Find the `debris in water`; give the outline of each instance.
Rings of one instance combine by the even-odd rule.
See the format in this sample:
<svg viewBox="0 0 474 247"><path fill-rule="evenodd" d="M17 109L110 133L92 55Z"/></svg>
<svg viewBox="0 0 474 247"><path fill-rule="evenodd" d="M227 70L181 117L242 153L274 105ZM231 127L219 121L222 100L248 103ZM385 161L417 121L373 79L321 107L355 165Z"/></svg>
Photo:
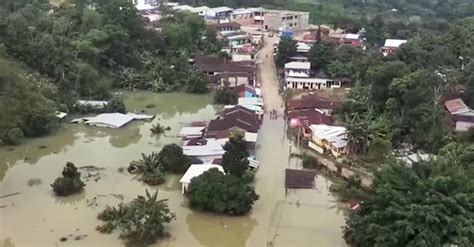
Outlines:
<svg viewBox="0 0 474 247"><path fill-rule="evenodd" d="M94 208L98 206L97 199L97 197L94 197L94 198L90 200L88 199L86 199L87 207L91 207Z"/></svg>
<svg viewBox="0 0 474 247"><path fill-rule="evenodd" d="M13 147L8 147L6 150L10 152L10 151L14 151L16 149Z"/></svg>
<svg viewBox="0 0 474 247"><path fill-rule="evenodd" d="M227 228L227 225L225 224L221 221L219 221L221 225L225 228Z"/></svg>
<svg viewBox="0 0 474 247"><path fill-rule="evenodd" d="M17 193L13 193L2 196L0 196L0 199L8 197L13 196L20 194L20 192L15 192Z"/></svg>
<svg viewBox="0 0 474 247"><path fill-rule="evenodd" d="M66 237L61 237L60 240L61 242L65 242L69 239Z"/></svg>
<svg viewBox="0 0 474 247"><path fill-rule="evenodd" d="M83 170L90 171L88 172L99 171L104 170L106 169L102 167L92 166L94 165L90 165L88 166L83 166L78 168L78 169Z"/></svg>
<svg viewBox="0 0 474 247"><path fill-rule="evenodd" d="M39 149L45 149L49 146L43 145L38 146Z"/></svg>
<svg viewBox="0 0 474 247"><path fill-rule="evenodd" d="M36 179L31 179L27 182L28 186L36 186L42 184L42 180L38 178L34 178Z"/></svg>
<svg viewBox="0 0 474 247"><path fill-rule="evenodd" d="M83 235L78 235L74 237L74 240L79 241L77 240L81 240L89 235L85 234L81 234Z"/></svg>
<svg viewBox="0 0 474 247"><path fill-rule="evenodd" d="M119 173L123 173L125 169L124 167L119 167L118 170Z"/></svg>
<svg viewBox="0 0 474 247"><path fill-rule="evenodd" d="M150 109L150 108L154 108L157 106L154 104L147 104L145 107L145 108Z"/></svg>
<svg viewBox="0 0 474 247"><path fill-rule="evenodd" d="M7 205L0 205L0 208L4 208L8 206Z"/></svg>
<svg viewBox="0 0 474 247"><path fill-rule="evenodd" d="M78 169L83 170L85 170L87 173L83 176L85 181L87 182L92 181L98 182L101 178L103 173L99 172L106 169L102 167L91 166L91 165L89 166L83 166L78 168Z"/></svg>
<svg viewBox="0 0 474 247"><path fill-rule="evenodd" d="M118 199L123 201L124 200L124 196L120 194L109 194L112 196Z"/></svg>

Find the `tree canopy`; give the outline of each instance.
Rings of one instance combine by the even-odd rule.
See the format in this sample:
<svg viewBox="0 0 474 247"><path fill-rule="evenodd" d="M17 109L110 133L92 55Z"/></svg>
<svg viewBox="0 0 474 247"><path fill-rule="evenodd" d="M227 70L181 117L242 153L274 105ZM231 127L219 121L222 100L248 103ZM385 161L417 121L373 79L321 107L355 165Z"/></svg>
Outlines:
<svg viewBox="0 0 474 247"><path fill-rule="evenodd" d="M394 162L381 170L376 175L371 193L365 199L361 209L349 217L345 231L346 240L354 246L447 246L451 245L468 246L474 242L474 210L472 206L474 202L474 184L472 180L474 159L474 146L453 143L442 149L439 156L434 161L417 163L412 167L408 167L404 164Z"/></svg>
<svg viewBox="0 0 474 247"><path fill-rule="evenodd" d="M193 208L200 210L231 215L244 215L250 211L254 203L259 197L255 192L255 190L253 186L249 184L243 179L230 174L225 174L214 168L191 180L191 182L188 188L188 194L190 205Z"/></svg>
<svg viewBox="0 0 474 247"><path fill-rule="evenodd" d="M230 137L228 142L224 146L225 153L222 158L222 164L224 169L226 173L231 174L237 177L242 177L248 169L249 162L248 160L249 154L247 150L245 141L244 137L240 134L235 134Z"/></svg>

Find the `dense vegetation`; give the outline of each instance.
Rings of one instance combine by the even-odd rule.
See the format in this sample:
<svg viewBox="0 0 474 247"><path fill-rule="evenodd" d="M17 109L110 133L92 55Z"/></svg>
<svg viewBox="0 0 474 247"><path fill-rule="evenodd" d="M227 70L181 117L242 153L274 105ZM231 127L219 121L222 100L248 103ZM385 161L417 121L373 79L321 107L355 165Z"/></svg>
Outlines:
<svg viewBox="0 0 474 247"><path fill-rule="evenodd" d="M474 184L472 180L474 169L474 145L461 145L453 143L443 148L435 161L417 163L412 168L395 162L387 166L378 173L373 185L373 192L364 201L362 208L358 211L352 214L347 223L345 234L346 240L354 246L471 246L474 241Z"/></svg>
<svg viewBox="0 0 474 247"><path fill-rule="evenodd" d="M224 147L225 152L222 162L225 174L216 169L212 169L191 180L188 190L188 195L191 207L200 210L209 211L217 213L232 215L243 215L249 212L252 208L253 204L260 197L255 193L254 182L254 177L248 173L249 155L246 149L244 140L242 135L233 135Z"/></svg>
<svg viewBox="0 0 474 247"><path fill-rule="evenodd" d="M394 56L384 57L375 52L361 53L356 56L350 55L348 60L338 59L342 54L337 55L328 63L321 66L329 66L335 62L353 70L352 77L354 84L349 98L340 113L341 117L349 126L350 138L357 139L363 137L361 141L357 141L359 147L354 147L355 153L362 151L367 151L368 142L376 137L381 137L390 141L396 148L408 144L414 148L435 152L450 141L449 118L443 107L444 100L454 96L461 96L472 106L473 91L469 89L467 94L461 94L454 89L460 84L472 88L474 84L472 76L473 66L469 59L474 56L474 18L459 21L446 35L424 35L412 40ZM336 48L335 55L343 48ZM465 56L464 60L458 59Z"/></svg>
<svg viewBox="0 0 474 247"><path fill-rule="evenodd" d="M86 184L81 180L81 174L72 162L68 162L64 168L62 172L62 177L58 177L51 186L52 186L54 193L58 196L66 196L77 193L81 192Z"/></svg>
<svg viewBox="0 0 474 247"><path fill-rule="evenodd" d="M220 44L213 29L207 27L202 19L196 15L185 13L176 13L152 25L148 25L141 19L130 0L71 0L57 8L52 8L46 0L29 0L17 1L7 0L0 2L0 82L0 104L15 106L0 110L0 137L12 128L19 128L26 137L48 134L56 125L55 110L67 111L73 109L74 102L78 99L110 100L112 88L142 89L156 91L167 91L182 90L192 93L206 93L208 89L208 78L197 71L189 64L189 57L195 53L213 53L220 50ZM13 116L8 121L5 116Z"/></svg>
<svg viewBox="0 0 474 247"><path fill-rule="evenodd" d="M103 233L110 233L117 229L120 231L119 237L124 240L127 246L146 246L154 243L160 238L167 236L166 227L167 224L176 218L175 214L170 211L168 207L167 200L158 200L157 193L151 194L146 189L146 197L140 196L126 204L120 203L117 208L108 206L98 215L98 219L104 222L104 224L97 227L97 230Z"/></svg>

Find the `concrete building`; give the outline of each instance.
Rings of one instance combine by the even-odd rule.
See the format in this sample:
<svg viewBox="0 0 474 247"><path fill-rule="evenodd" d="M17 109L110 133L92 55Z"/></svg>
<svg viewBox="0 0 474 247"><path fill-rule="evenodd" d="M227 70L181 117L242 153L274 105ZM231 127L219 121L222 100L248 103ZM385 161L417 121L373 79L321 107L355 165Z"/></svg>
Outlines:
<svg viewBox="0 0 474 247"><path fill-rule="evenodd" d="M218 7L209 9L207 10L205 15L206 19L211 20L216 20L229 19L231 14L234 10L235 9L227 7L225 6L221 6L223 7Z"/></svg>
<svg viewBox="0 0 474 247"><path fill-rule="evenodd" d="M250 8L246 9L237 9L232 13L230 15L230 20L238 23L242 25L261 25L263 29L273 31L295 31L307 29L309 26L309 12L292 11L282 10L275 10L260 8Z"/></svg>
<svg viewBox="0 0 474 247"><path fill-rule="evenodd" d="M295 31L307 29L309 26L309 12L292 11L276 10L265 10L264 15L263 26L265 30L274 31Z"/></svg>

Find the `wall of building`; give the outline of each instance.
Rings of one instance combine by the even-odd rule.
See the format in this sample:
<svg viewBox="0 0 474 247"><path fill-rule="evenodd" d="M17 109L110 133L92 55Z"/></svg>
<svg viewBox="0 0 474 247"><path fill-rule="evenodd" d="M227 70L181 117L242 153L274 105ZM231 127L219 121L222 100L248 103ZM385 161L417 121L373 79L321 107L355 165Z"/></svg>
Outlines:
<svg viewBox="0 0 474 247"><path fill-rule="evenodd" d="M474 127L474 123L469 122L457 121L455 126L455 130L458 131L467 131L469 128Z"/></svg>
<svg viewBox="0 0 474 247"><path fill-rule="evenodd" d="M243 14L232 14L231 17L231 21L236 22L242 25L253 25L255 22L254 17L254 13L247 13Z"/></svg>

